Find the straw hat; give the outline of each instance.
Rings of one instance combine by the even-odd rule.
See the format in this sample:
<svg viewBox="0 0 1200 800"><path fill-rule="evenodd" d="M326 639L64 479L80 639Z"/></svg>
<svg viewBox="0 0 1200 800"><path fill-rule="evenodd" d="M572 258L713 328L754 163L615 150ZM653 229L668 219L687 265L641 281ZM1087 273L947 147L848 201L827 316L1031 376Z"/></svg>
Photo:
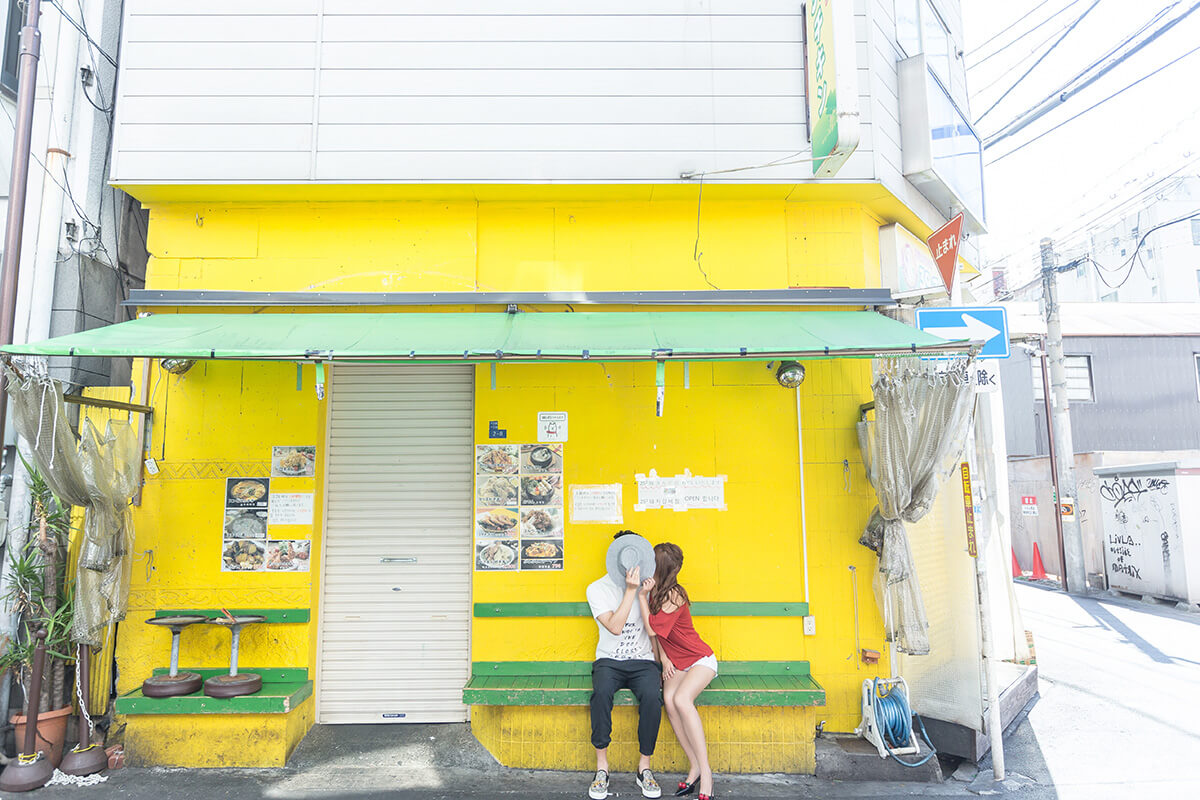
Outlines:
<svg viewBox="0 0 1200 800"><path fill-rule="evenodd" d="M617 537L609 547L606 556L606 565L609 576L618 586L624 587L626 583L626 573L635 566L640 566L640 580L644 581L654 575L656 563L653 547L645 537L631 532Z"/></svg>

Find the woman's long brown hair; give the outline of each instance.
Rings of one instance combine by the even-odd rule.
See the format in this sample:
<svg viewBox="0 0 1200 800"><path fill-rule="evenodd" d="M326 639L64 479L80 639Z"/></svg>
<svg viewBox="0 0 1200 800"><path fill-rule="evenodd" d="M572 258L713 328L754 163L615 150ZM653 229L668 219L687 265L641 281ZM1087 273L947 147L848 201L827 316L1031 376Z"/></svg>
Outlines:
<svg viewBox="0 0 1200 800"><path fill-rule="evenodd" d="M655 546L656 567L654 577L655 585L649 594L648 603L651 613L659 613L668 599L680 605L689 605L690 601L686 591L676 580L683 563L683 555L680 547L672 543L662 543Z"/></svg>

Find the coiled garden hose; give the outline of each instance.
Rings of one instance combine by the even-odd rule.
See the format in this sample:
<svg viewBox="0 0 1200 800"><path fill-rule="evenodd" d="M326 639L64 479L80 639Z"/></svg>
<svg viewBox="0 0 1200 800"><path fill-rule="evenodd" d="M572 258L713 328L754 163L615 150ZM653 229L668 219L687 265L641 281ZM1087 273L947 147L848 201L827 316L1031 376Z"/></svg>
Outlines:
<svg viewBox="0 0 1200 800"><path fill-rule="evenodd" d="M907 747L913 736L912 722L913 714L904 693L894 691L895 686L880 687L881 682L879 678L875 678L872 689L872 699L875 721L889 756L903 766L915 768L923 765L936 755L936 750L930 741L922 720L917 716L922 736L931 750L917 762L905 762L892 751L893 747L898 748Z"/></svg>

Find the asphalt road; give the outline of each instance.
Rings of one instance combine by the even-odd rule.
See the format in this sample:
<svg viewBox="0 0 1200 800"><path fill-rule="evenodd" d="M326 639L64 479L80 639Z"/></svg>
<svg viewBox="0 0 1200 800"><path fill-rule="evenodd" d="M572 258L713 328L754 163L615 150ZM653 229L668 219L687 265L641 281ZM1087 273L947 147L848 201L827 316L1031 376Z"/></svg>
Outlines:
<svg viewBox="0 0 1200 800"><path fill-rule="evenodd" d="M1186 798L1200 795L1200 615L1108 596L1084 599L1022 585L1017 588L1027 627L1034 631L1041 678L1041 699L1009 736L1006 747L1008 771L1031 779L997 787L986 779L948 781L938 785L835 782L789 776L717 776L718 796L755 800L814 798L974 797L994 791L1023 800L1118 798ZM513 796L534 800L585 797L590 775L505 769L497 765L463 726L316 727L302 743L287 768L275 770L200 770L126 769L113 772L106 783L91 787L54 786L31 795L45 800L126 798L133 800L248 798L397 798L467 800ZM640 798L631 775L613 775L612 798Z"/></svg>

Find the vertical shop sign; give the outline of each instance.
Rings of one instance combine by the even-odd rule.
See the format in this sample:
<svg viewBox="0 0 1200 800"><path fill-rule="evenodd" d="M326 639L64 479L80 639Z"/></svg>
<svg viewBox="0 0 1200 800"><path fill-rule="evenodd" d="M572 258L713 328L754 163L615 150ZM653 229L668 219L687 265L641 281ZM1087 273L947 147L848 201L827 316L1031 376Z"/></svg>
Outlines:
<svg viewBox="0 0 1200 800"><path fill-rule="evenodd" d="M853 4L842 0L809 0L805 15L808 88L808 105L814 176L833 177L854 151L859 143L860 129L858 110L857 66L855 53Z"/></svg>
<svg viewBox="0 0 1200 800"><path fill-rule="evenodd" d="M972 557L977 557L977 545L973 495L971 483L969 464L965 462L961 462L961 471L966 529L968 554Z"/></svg>

